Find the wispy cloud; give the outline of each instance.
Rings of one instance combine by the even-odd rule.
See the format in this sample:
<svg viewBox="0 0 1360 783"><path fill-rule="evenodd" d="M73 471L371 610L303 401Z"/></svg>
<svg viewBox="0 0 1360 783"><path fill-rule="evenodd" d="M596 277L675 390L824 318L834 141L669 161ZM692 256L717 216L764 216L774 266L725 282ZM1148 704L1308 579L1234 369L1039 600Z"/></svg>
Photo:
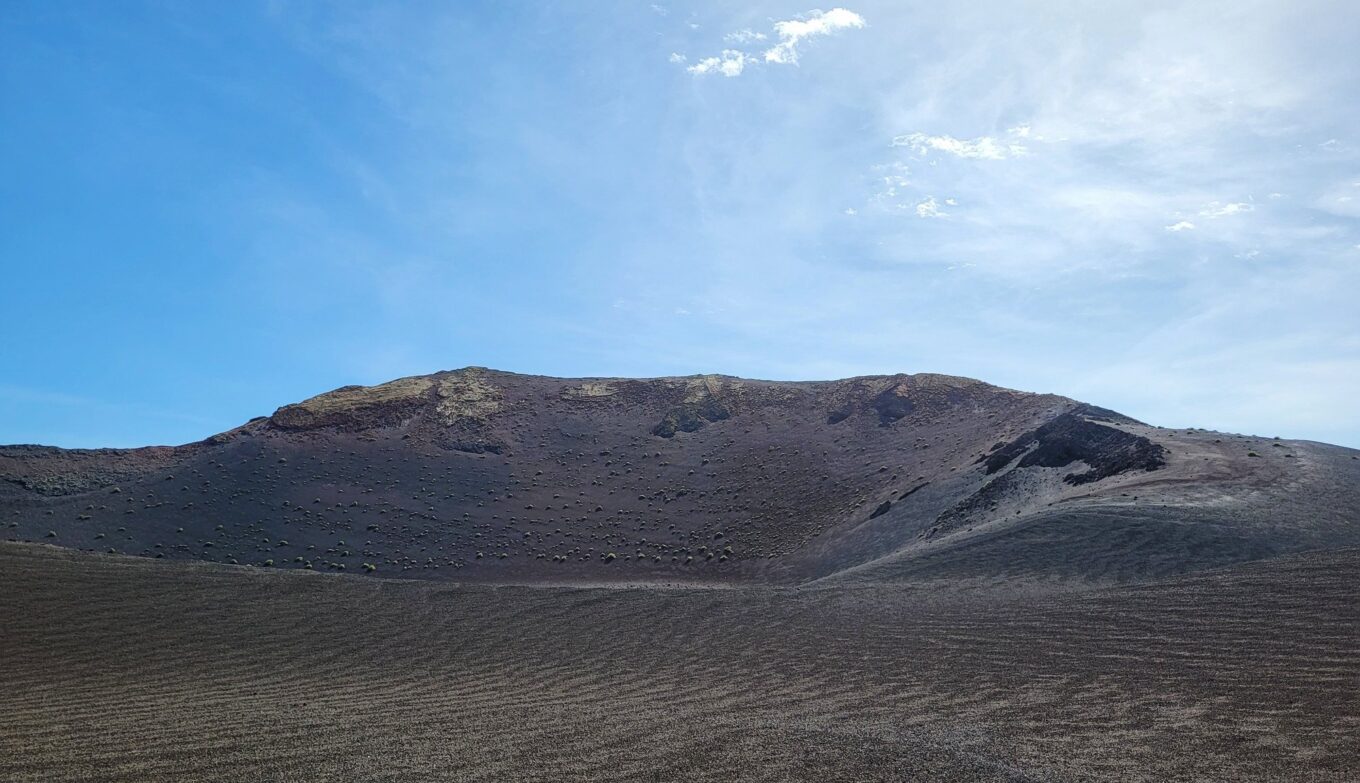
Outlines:
<svg viewBox="0 0 1360 783"><path fill-rule="evenodd" d="M1351 299L1360 287L1360 109L1345 100L1360 84L1352 43L1360 11L1340 2L1167 1L1150 4L1052 4L1038 21L1033 3L907 4L885 2L801 16L709 0L657 17L644 3L632 10L646 34L620 36L614 15L571 3L543 11L557 22L501 39L453 19L438 27L416 12L390 11L321 27L298 15L299 35L333 37L310 46L334 72L364 83L376 105L393 107L384 144L354 152L391 198L392 230L336 208L333 187L312 193L319 212L345 218L281 248L277 224L238 233L268 247L283 275L306 252L316 259L301 278L335 277L336 258L371 257L374 271L352 275L353 307L376 349L409 345L408 371L443 365L458 351L526 369L634 373L722 370L773 377L808 377L919 369L978 376L1010 386L1082 396L1154 422L1264 429L1360 443L1360 424L1331 422L1311 411L1349 410L1360 384L1360 323ZM476 333L467 306L522 307L521 327ZM520 57L488 85L460 78L468 46L485 59ZM565 27L578 31L582 43L544 66L532 56ZM756 77L787 76L796 61L799 89L766 89ZM292 313L300 286L278 286L278 310ZM535 293L502 283L531 276L553 281ZM336 132L324 150L368 135ZM412 220L430 204L441 204L440 218Z"/></svg>
<svg viewBox="0 0 1360 783"><path fill-rule="evenodd" d="M686 68L688 72L699 76L717 74L732 77L742 74L749 66L759 63L794 65L799 63L799 47L810 38L826 36L842 30L862 28L866 25L864 18L853 11L838 7L830 11L812 10L797 18L775 22L772 29L779 42L756 55L737 49L725 49L720 55L703 58ZM724 35L724 42L736 45L746 45L766 41L768 36L764 33L744 28ZM671 54L671 62L685 62L684 55Z"/></svg>
<svg viewBox="0 0 1360 783"><path fill-rule="evenodd" d="M918 202L915 206L916 215L921 218L938 218L947 216L948 215L940 210L940 204L934 196L930 196Z"/></svg>
<svg viewBox="0 0 1360 783"><path fill-rule="evenodd" d="M890 144L895 147L906 147L922 157L932 152L940 152L964 158L999 160L1026 154L1028 149L1016 140L1024 136L1017 136L1013 139L1009 140L984 136L969 140L956 138L946 135L933 136L918 132L894 137Z"/></svg>
<svg viewBox="0 0 1360 783"><path fill-rule="evenodd" d="M720 74L727 77L739 76L749 64L755 62L751 57L738 50L725 50L718 56L705 58L687 67L687 71L695 75ZM676 55L672 55L673 63Z"/></svg>
<svg viewBox="0 0 1360 783"><path fill-rule="evenodd" d="M1350 218L1360 218L1360 181L1337 184L1327 188L1315 201L1315 206L1320 210L1333 215Z"/></svg>
<svg viewBox="0 0 1360 783"><path fill-rule="evenodd" d="M1236 202L1224 204L1217 202L1212 202L1199 212L1201 217L1212 219L1230 216L1245 212L1249 212L1254 210L1253 204L1242 202Z"/></svg>
<svg viewBox="0 0 1360 783"><path fill-rule="evenodd" d="M740 96L751 128L716 122L700 133L724 132L721 145L691 141L698 193L725 219L708 224L712 246L734 248L713 264L713 297L725 299L721 327L756 336L785 328L839 356L901 357L1038 388L1042 377L1091 377L1090 368L1119 366L1110 379L1161 373L1155 344L1128 354L1119 349L1155 323L1170 341L1194 336L1193 348L1180 346L1173 392L1183 400L1220 398L1243 416L1203 421L1240 427L1249 412L1274 420L1294 418L1283 405L1268 413L1246 399L1248 385L1224 389L1222 364L1202 358L1219 345L1242 345L1258 369L1295 366L1285 349L1327 333L1360 333L1360 318L1326 303L1360 285L1355 249L1360 243L1360 147L1352 138L1360 113L1336 100L1360 85L1360 69L1345 53L1359 14L1348 12L1342 24L1315 25L1276 3L1236 4L1209 2L1063 8L1037 26L1019 8L993 1L970 7L873 7L870 27L854 35L855 58L820 60L814 92L751 104L751 93ZM957 331L945 339L956 351L937 354L929 338L888 337L916 322L887 315L906 303L919 317L945 324L953 315L933 300L944 291L969 303L973 324L1017 336L1008 359L979 335L976 368L947 364L964 351ZM1178 419L1188 407L1111 382L1067 386L1155 421ZM1327 377L1360 390L1360 347L1333 345ZM835 318L874 311L875 336L834 327ZM795 289L764 295L759 286L774 275L809 282L801 302ZM1075 331L1088 354L1068 365L1052 347ZM1262 297L1257 281L1271 288L1290 281L1291 301ZM792 54L809 64L818 51L794 34ZM1213 320L1195 320L1208 299L1221 308ZM1334 3L1307 6L1322 17L1339 13ZM850 371L867 371L873 363L845 363ZM766 68L763 53L741 45Z"/></svg>
<svg viewBox="0 0 1360 783"><path fill-rule="evenodd" d="M743 29L738 31L726 34L723 41L734 44L746 44L758 41L766 40L767 36L763 33L753 31L749 29Z"/></svg>

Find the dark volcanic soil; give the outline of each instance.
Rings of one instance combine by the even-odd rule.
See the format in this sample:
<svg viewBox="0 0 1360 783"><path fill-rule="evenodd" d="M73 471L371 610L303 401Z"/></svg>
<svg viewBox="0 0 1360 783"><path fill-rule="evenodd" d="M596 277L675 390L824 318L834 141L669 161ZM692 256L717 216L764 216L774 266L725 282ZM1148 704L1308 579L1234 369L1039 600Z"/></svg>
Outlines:
<svg viewBox="0 0 1360 783"><path fill-rule="evenodd" d="M1360 454L1324 444L1152 427L1091 405L939 375L873 377L821 383L774 383L715 376L645 380L537 378L474 368L325 393L202 442L171 448L75 451L26 445L0 448L0 625L0 781L674 781L1344 781L1360 774Z"/></svg>
<svg viewBox="0 0 1360 783"><path fill-rule="evenodd" d="M170 448L74 451L35 447L0 447L0 530L9 540L38 541L90 551L402 577L502 583L795 583L822 578L924 578L971 569L993 575L1125 582L1311 549L1360 544L1360 464L1352 451L1311 443L1160 429L1060 397L1010 391L972 380L934 375L870 377L820 383L774 383L715 376L646 380L540 378L472 368L327 393L196 444Z"/></svg>
<svg viewBox="0 0 1360 783"><path fill-rule="evenodd" d="M605 589L464 586L87 554L38 545L0 544L0 679L6 698L0 714L0 781L35 781L791 781L1350 781L1360 774L1360 549L1298 555L1134 586L1052 593L893 584L835 588Z"/></svg>

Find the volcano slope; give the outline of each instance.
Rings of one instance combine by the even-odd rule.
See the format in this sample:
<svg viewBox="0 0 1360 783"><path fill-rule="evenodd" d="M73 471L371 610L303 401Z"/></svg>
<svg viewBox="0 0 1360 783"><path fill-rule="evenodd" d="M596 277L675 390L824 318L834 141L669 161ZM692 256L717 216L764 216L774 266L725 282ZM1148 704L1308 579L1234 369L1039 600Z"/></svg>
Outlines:
<svg viewBox="0 0 1360 783"><path fill-rule="evenodd" d="M1155 428L1089 405L939 375L889 376L820 383L773 383L714 376L647 380L537 378L475 368L326 393L197 444L171 448L77 451L25 446L0 448L0 505L8 540L0 545L0 780L1349 780L1360 768L1360 461L1354 451L1314 443Z"/></svg>
<svg viewBox="0 0 1360 783"><path fill-rule="evenodd" d="M775 383L716 376L646 380L541 378L472 368L323 394L202 442L173 448L80 451L27 446L0 448L0 510L5 538L102 552L403 577L498 583L794 584L819 579L1037 578L1050 580L1125 581L1175 574L1297 551L1360 544L1360 462L1353 451L1314 443L1162 429L1062 397L1021 393L946 375L903 375L818 383Z"/></svg>

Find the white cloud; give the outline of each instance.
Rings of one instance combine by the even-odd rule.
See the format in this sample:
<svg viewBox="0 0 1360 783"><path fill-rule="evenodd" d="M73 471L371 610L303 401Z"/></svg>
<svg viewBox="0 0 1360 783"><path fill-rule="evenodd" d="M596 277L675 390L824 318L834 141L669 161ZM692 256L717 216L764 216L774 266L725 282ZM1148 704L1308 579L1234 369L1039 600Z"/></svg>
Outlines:
<svg viewBox="0 0 1360 783"><path fill-rule="evenodd" d="M746 29L724 35L724 40L729 43L742 44L766 40L767 36L763 33L757 32Z"/></svg>
<svg viewBox="0 0 1360 783"><path fill-rule="evenodd" d="M758 56L735 49L724 50L720 56L704 58L686 69L697 76L719 72L728 77L740 75L746 67L762 62L773 64L797 64L799 44L810 37L827 35L843 29L861 28L865 26L863 16L843 8L836 8L828 12L817 10L809 11L803 18L774 22L774 30L780 41ZM767 40L767 34L742 28L723 37L727 43L741 45ZM671 54L671 63L684 62L684 55ZM698 30L697 25L690 26Z"/></svg>
<svg viewBox="0 0 1360 783"><path fill-rule="evenodd" d="M1189 221L1182 220L1178 222L1167 226L1166 225L1165 230L1171 232L1178 232L1195 229L1195 224Z"/></svg>
<svg viewBox="0 0 1360 783"><path fill-rule="evenodd" d="M928 196L927 198L917 203L914 210L919 218L934 218L947 217L948 213L941 211L940 206L937 200L934 196Z"/></svg>
<svg viewBox="0 0 1360 783"><path fill-rule="evenodd" d="M843 213L848 216L854 216L858 214L858 211L852 207L844 209Z"/></svg>
<svg viewBox="0 0 1360 783"><path fill-rule="evenodd" d="M690 74L701 75L720 73L727 77L734 77L740 75L748 64L755 62L750 56L740 51L731 49L722 51L721 56L704 58L686 69Z"/></svg>
<svg viewBox="0 0 1360 783"><path fill-rule="evenodd" d="M669 62L676 64L683 64L687 61L687 57L683 54L672 52L669 58Z"/></svg>
<svg viewBox="0 0 1360 783"><path fill-rule="evenodd" d="M839 7L824 13L818 10L811 11L802 19L787 20L774 23L774 29L781 42L764 52L765 62L784 64L796 64L798 60L797 46L803 40L810 37L830 34L841 29L863 28L865 24L863 17L852 11Z"/></svg>
<svg viewBox="0 0 1360 783"><path fill-rule="evenodd" d="M988 136L984 136L969 140L956 138L946 135L932 136L917 132L893 137L891 144L895 147L907 147L918 155L924 156L932 152L941 152L964 158L997 160L1024 155L1029 151L1025 146L1013 140L1001 140ZM1023 138L1029 135L1028 127L1023 126L1007 132L1017 138Z"/></svg>
<svg viewBox="0 0 1360 783"><path fill-rule="evenodd" d="M897 161L873 167L877 178L882 184L882 188L877 195L881 197L895 197L900 189L911 185L907 175L911 173L910 168L902 163Z"/></svg>
<svg viewBox="0 0 1360 783"><path fill-rule="evenodd" d="M1224 204L1217 202L1212 202L1199 213L1200 216L1212 219L1229 216L1240 213L1254 211L1253 204L1240 202Z"/></svg>

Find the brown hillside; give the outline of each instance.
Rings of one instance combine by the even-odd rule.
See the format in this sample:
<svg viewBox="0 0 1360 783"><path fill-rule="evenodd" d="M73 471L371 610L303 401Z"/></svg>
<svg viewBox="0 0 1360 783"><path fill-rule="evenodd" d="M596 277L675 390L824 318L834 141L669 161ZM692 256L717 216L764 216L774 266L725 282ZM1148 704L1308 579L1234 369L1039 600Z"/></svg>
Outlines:
<svg viewBox="0 0 1360 783"><path fill-rule="evenodd" d="M1159 429L1066 398L1007 390L974 380L929 374L867 377L827 382L767 382L719 376L649 379L556 379L471 368L324 393L198 443L169 448L87 451L25 446L0 447L0 528L7 538L102 552L390 576L509 583L790 583L814 580L921 580L947 576L1130 580L1188 571L1311 548L1360 544L1355 518L1360 469L1353 452L1319 444Z"/></svg>

